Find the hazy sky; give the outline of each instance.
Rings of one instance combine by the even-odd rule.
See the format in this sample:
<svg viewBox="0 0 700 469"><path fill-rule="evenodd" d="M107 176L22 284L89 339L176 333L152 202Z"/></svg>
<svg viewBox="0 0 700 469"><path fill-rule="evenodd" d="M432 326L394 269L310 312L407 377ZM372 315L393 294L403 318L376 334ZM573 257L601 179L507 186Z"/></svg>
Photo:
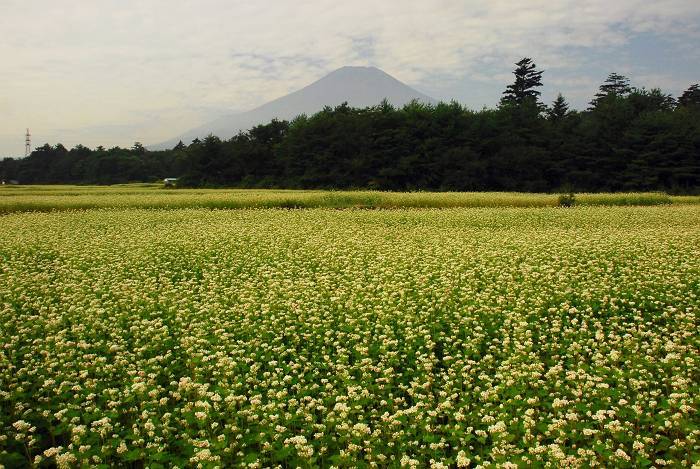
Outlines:
<svg viewBox="0 0 700 469"><path fill-rule="evenodd" d="M453 98L473 108L496 105L502 90L511 82L513 63L523 56L532 56L540 68L545 69L543 96L548 101L560 90L578 108L582 108L611 70L628 75L635 86L659 87L675 96L700 79L700 0L546 0L528 1L506 0L350 0L181 1L177 0L0 0L0 58L0 157L24 155L24 128L31 127L34 146L46 143L131 146L132 142L156 143L231 111L244 111L306 85L342 65L374 65L428 95L445 100Z"/></svg>

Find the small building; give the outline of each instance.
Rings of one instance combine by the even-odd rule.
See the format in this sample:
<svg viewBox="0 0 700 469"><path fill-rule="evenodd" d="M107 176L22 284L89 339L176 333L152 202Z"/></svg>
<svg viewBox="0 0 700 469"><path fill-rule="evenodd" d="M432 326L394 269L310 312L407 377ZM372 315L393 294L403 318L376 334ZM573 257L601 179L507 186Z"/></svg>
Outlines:
<svg viewBox="0 0 700 469"><path fill-rule="evenodd" d="M175 187L177 182L178 178L166 178L163 180L165 188L166 187Z"/></svg>

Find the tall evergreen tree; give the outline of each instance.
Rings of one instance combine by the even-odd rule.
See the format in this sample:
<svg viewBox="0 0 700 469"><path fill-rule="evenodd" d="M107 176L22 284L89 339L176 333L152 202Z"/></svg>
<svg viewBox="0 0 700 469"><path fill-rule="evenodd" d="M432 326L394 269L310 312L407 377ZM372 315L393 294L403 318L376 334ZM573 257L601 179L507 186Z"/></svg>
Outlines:
<svg viewBox="0 0 700 469"><path fill-rule="evenodd" d="M551 108L547 112L550 121L561 121L569 112L569 105L566 100L560 92L557 97L553 103Z"/></svg>
<svg viewBox="0 0 700 469"><path fill-rule="evenodd" d="M678 104L682 106L689 106L693 105L696 106L700 105L700 84L693 84L686 90L683 93L678 99Z"/></svg>
<svg viewBox="0 0 700 469"><path fill-rule="evenodd" d="M612 72L607 78L604 83L600 85L598 93L596 93L593 99L590 103L591 108L595 108L599 101L609 96L614 96L623 97L629 95L632 91L628 77Z"/></svg>
<svg viewBox="0 0 700 469"><path fill-rule="evenodd" d="M535 88L541 87L542 83L541 79L543 72L536 70L536 65L531 59L526 57L515 64L517 67L514 71L515 79L514 84L508 85L501 100L501 105L521 105L528 101L537 103L541 93Z"/></svg>

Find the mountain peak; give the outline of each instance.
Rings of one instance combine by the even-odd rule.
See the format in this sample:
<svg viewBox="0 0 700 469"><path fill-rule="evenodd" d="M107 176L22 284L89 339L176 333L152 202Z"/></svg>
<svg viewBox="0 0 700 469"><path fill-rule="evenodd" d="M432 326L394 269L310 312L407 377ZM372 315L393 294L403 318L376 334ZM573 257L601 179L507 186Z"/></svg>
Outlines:
<svg viewBox="0 0 700 469"><path fill-rule="evenodd" d="M346 77L365 78L369 77L382 78L387 78L395 80L393 77L382 70L374 66L343 66L327 74L319 80L329 79L341 77Z"/></svg>
<svg viewBox="0 0 700 469"><path fill-rule="evenodd" d="M374 66L366 66L346 65L348 66L343 66L329 73L327 76L336 73L350 73L365 72L369 72L385 74L385 72Z"/></svg>
<svg viewBox="0 0 700 469"><path fill-rule="evenodd" d="M428 96L415 90L375 66L344 66L333 71L302 89L276 99L244 113L229 115L199 127L151 148L156 149L170 148L181 140L187 144L195 138L202 138L210 134L226 139L260 124L266 123L275 118L289 120L301 114L309 115L318 112L326 106L335 106L345 102L354 107L365 107L379 104L384 99L396 106L401 106L413 100L431 103L437 102Z"/></svg>

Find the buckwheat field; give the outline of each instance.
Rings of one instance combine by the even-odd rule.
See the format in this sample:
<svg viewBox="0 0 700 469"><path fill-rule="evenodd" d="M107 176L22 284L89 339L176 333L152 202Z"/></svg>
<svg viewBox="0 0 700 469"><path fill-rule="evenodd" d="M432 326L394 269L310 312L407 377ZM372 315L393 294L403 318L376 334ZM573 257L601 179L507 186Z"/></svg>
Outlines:
<svg viewBox="0 0 700 469"><path fill-rule="evenodd" d="M19 212L0 216L0 463L6 467L391 467L698 467L700 459L700 204L643 207L477 208L369 210L303 209L100 209L46 213Z"/></svg>

